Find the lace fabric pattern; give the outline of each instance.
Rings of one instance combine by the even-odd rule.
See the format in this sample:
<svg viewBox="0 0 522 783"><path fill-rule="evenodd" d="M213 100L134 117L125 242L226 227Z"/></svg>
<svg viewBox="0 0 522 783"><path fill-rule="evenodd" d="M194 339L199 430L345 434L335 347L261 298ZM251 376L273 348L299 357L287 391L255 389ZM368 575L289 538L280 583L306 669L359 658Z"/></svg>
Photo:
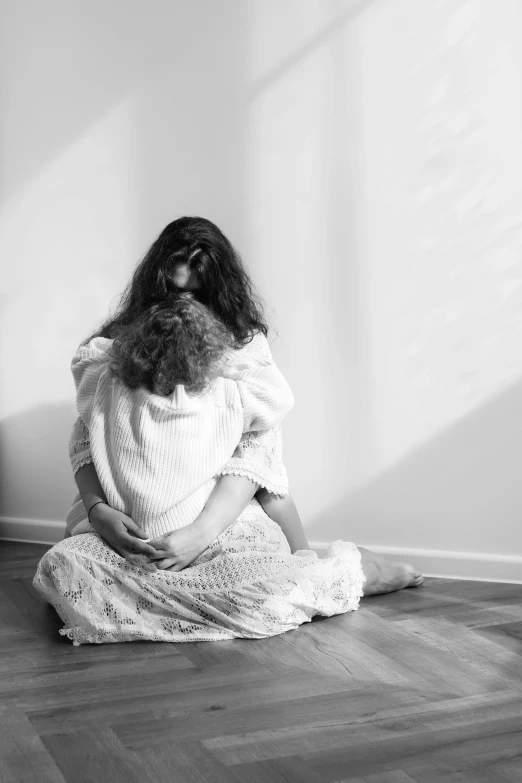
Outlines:
<svg viewBox="0 0 522 783"><path fill-rule="evenodd" d="M180 572L163 571L149 572L119 556L94 531L74 536L52 547L40 561L33 583L36 589L57 611L65 625L60 632L76 644L132 641L140 639L174 642L210 641L237 638L265 638L296 628L316 615L330 616L358 609L364 580L359 551L353 544L340 541L332 544L326 558L319 559L314 551L304 550L292 555L281 529L259 509L252 505L187 568Z"/></svg>
<svg viewBox="0 0 522 783"><path fill-rule="evenodd" d="M90 440L89 431L82 419L78 417L73 426L69 442L69 455L73 472L74 476L80 468L92 461L90 446Z"/></svg>
<svg viewBox="0 0 522 783"><path fill-rule="evenodd" d="M288 496L288 478L282 458L282 441L281 426L279 425L266 431L260 432L248 432L244 433L232 456L226 464L220 475L232 474L246 477L265 488L271 493L280 496Z"/></svg>

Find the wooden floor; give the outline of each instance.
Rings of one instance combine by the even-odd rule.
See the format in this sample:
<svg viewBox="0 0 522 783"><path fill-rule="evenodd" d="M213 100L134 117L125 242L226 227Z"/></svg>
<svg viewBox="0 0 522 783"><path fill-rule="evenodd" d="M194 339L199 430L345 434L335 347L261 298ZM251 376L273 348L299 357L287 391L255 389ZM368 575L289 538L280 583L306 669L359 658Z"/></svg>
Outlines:
<svg viewBox="0 0 522 783"><path fill-rule="evenodd" d="M423 588L363 600L360 611L317 621L269 640L179 644L147 643L75 646L57 634L62 622L35 593L31 583L36 563L47 547L0 541L0 781L82 781L140 783L151 781L238 783L349 781L353 783L452 783L468 781L522 781L522 586L429 579Z"/></svg>

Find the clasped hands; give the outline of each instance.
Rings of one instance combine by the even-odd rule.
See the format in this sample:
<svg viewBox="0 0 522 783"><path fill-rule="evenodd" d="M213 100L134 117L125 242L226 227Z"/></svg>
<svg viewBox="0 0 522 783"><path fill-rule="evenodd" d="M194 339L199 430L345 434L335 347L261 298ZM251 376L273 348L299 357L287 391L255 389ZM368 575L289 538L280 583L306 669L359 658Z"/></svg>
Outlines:
<svg viewBox="0 0 522 783"><path fill-rule="evenodd" d="M93 508L90 515L90 523L108 545L128 561L149 571L163 570L180 571L194 561L211 543L195 523L177 530L171 531L151 541L142 541L146 536L145 532L129 517L105 504L100 503Z"/></svg>

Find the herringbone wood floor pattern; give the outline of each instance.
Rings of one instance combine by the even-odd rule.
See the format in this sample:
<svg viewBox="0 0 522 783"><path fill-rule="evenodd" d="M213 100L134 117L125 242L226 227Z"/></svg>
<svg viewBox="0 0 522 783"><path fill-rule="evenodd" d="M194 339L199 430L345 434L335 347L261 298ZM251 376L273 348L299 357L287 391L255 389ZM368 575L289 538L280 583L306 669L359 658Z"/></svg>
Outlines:
<svg viewBox="0 0 522 783"><path fill-rule="evenodd" d="M434 783L522 781L522 586L429 579L423 588L363 600L359 612L313 622L291 632L267 640L180 644L140 643L75 647L57 633L62 622L34 591L30 581L45 546L0 542L0 687L2 731L0 735L0 781L144 783L170 781L177 783L256 783L346 781L353 783Z"/></svg>

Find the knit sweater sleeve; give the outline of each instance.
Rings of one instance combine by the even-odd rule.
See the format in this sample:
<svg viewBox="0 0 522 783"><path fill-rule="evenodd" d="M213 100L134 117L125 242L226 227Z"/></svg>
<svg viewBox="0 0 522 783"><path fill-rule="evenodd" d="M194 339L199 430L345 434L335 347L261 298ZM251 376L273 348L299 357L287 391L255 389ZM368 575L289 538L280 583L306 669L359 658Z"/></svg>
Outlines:
<svg viewBox="0 0 522 783"><path fill-rule="evenodd" d="M262 431L251 430L244 433L232 456L228 461L219 475L236 475L245 477L264 488L274 495L283 496L288 495L288 477L282 458L282 436L280 423L270 428ZM273 373L275 366L267 340L263 335L258 333L250 343L241 350L242 356L240 361L245 361L246 357L255 362L261 367L266 367L265 383L269 381L268 369ZM276 392L280 381L276 374Z"/></svg>
<svg viewBox="0 0 522 783"><path fill-rule="evenodd" d="M86 345L80 347L72 361L71 368L76 387L76 402L79 415L88 432L90 424L90 418L96 390L102 373L107 369L110 359L110 351L113 341L106 338L96 337Z"/></svg>
<svg viewBox="0 0 522 783"><path fill-rule="evenodd" d="M235 381L240 396L243 409L243 432L268 430L278 425L294 405L294 398L288 383L273 361L266 337L258 332L247 346L229 353L228 360L221 371L224 377Z"/></svg>
<svg viewBox="0 0 522 783"><path fill-rule="evenodd" d="M102 367L108 362L108 349L113 342L102 338L96 338L88 344L80 347L72 361L71 367L77 390L77 406L80 414L74 423L69 442L69 455L74 476L82 466L92 462L91 448L89 430L86 420L88 412L89 390L92 393L97 378Z"/></svg>

